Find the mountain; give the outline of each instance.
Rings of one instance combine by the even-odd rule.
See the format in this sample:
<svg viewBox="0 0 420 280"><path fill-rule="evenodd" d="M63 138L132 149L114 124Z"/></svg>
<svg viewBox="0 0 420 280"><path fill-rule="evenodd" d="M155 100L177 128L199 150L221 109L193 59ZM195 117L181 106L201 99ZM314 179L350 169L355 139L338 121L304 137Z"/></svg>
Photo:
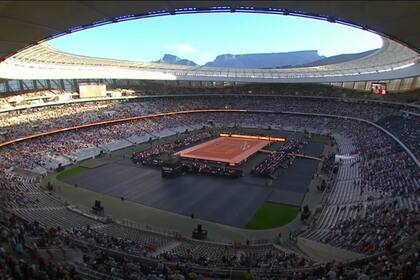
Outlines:
<svg viewBox="0 0 420 280"><path fill-rule="evenodd" d="M287 66L289 67L314 62L325 58L325 56L319 56L317 50L308 50L304 51L300 51L280 53L271 53L249 54L235 55L229 54L225 54L217 56L215 60L211 62L206 63L205 66L214 67L221 67L244 68L279 68Z"/></svg>
<svg viewBox="0 0 420 280"><path fill-rule="evenodd" d="M269 69L274 68L280 68L305 67L318 66L337 63L341 63L352 60L364 57L374 53L377 49L353 54L342 54L330 57L320 56L316 50L310 50L279 53L270 53L248 54L237 55L227 54L219 55L212 62L208 62L203 66L214 67L251 68ZM187 59L182 59L174 55L169 54L165 54L162 59L154 62L157 63L176 64L180 65L199 66L194 62Z"/></svg>
<svg viewBox="0 0 420 280"><path fill-rule="evenodd" d="M325 58L309 63L299 65L299 67L303 67L320 66L330 64L341 63L360 58L367 56L378 50L379 49L373 49L375 50L371 50L359 53L349 54L342 54Z"/></svg>
<svg viewBox="0 0 420 280"><path fill-rule="evenodd" d="M157 63L174 64L181 65L196 66L198 65L194 62L190 60L184 59L182 59L174 55L169 54L165 54L162 59L154 62Z"/></svg>

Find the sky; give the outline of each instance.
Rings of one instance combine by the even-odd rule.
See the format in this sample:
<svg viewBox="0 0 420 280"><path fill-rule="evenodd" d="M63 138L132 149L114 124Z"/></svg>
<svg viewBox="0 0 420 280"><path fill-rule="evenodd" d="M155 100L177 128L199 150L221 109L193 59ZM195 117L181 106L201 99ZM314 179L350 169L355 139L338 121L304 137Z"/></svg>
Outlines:
<svg viewBox="0 0 420 280"><path fill-rule="evenodd" d="M381 47L382 41L378 35L352 27L330 22L293 16L236 13L198 14L163 16L134 20L97 27L77 32L48 41L53 47L66 52L89 56L137 61L157 61L165 54L172 54L182 58L190 59L201 65L213 60L217 55L226 54L241 54L283 52L305 50L318 50L318 54L327 57L345 53L357 53Z"/></svg>

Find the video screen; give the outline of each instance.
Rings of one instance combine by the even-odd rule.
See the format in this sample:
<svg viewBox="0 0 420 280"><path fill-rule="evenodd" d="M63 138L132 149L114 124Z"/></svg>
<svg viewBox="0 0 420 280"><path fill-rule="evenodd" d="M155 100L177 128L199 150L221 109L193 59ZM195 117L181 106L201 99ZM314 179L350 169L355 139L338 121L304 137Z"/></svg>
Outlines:
<svg viewBox="0 0 420 280"><path fill-rule="evenodd" d="M376 94L380 94L382 95L386 94L386 83L372 83L372 92Z"/></svg>
<svg viewBox="0 0 420 280"><path fill-rule="evenodd" d="M82 84L79 84L79 97L82 98L104 97L106 97L106 84L92 83L86 83Z"/></svg>

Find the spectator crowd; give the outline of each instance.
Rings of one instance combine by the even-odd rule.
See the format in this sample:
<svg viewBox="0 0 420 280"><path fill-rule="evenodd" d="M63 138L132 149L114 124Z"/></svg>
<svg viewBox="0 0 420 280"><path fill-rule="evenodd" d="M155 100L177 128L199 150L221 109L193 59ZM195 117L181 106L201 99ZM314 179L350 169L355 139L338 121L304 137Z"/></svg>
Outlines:
<svg viewBox="0 0 420 280"><path fill-rule="evenodd" d="M420 170L411 157L393 139L377 128L365 123L348 119L327 118L322 116L282 115L271 113L225 113L219 112L175 115L123 122L60 133L29 140L0 148L0 198L5 202L1 209L0 222L1 226L0 273L11 279L60 279L79 279L83 273L100 273L127 279L141 279L150 275L156 278L178 279L191 276L195 267L228 267L249 268L270 275L286 270L295 279L311 279L322 278L335 279L350 277L365 279L369 276L384 279L419 279L419 239L405 243L420 230L419 196L420 184ZM118 237L91 227L71 227L64 229L39 224L35 221L25 221L14 214L13 209L36 206L46 201L34 196L28 185L39 185L38 181L26 181L15 174L13 169L24 169L49 168L67 160L66 156L85 148L96 147L135 135L149 136L158 131L171 128L190 126L212 126L209 123L227 125L248 125L306 131L349 139L354 148L351 152L358 155L357 168L358 176L355 184L366 199L349 203L355 214L339 221L329 227L312 229L323 234L319 241L365 254L377 254L365 260L345 264L333 263L319 265L301 256L270 248L246 247L239 252L207 246L201 255L190 249L200 245L187 243L177 251L157 254L154 248L136 240ZM151 113L210 108L243 108L251 110L266 110L326 114L354 117L376 122L387 129L403 142L418 157L418 116L402 117L401 109L417 112L412 108L404 108L400 105L385 105L299 98L295 97L204 97L192 96L183 98L159 98L155 100L136 102L115 101L60 105L0 114L0 125L2 136L7 140L60 128L100 121L143 115ZM72 248L75 239L90 245L85 251L81 267L70 264L55 263L40 256L40 248ZM208 132L202 132L178 142L156 146L135 154L135 158L144 163L163 152L171 152L211 137ZM290 142L290 146L272 155L256 172L267 174L284 161L284 153L301 149L303 144ZM208 166L191 161L190 169L208 173ZM139 258L153 259L153 265L145 264L128 257L124 253L132 254ZM334 166L331 158L327 166ZM118 256L109 252L119 251ZM335 185L329 185L328 189L334 189ZM324 207L336 207L331 204ZM215 250L223 253L214 254Z"/></svg>

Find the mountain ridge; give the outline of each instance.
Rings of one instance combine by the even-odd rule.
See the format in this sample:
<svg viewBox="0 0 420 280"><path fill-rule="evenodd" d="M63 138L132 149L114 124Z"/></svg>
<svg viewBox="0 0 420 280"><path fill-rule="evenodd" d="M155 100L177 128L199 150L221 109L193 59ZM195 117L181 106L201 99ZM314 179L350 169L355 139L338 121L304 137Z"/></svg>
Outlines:
<svg viewBox="0 0 420 280"><path fill-rule="evenodd" d="M164 54L164 56L160 59L158 61L154 61L154 63L160 63L173 64L182 65L195 66L199 66L195 62L187 59L182 59L177 56L170 54Z"/></svg>
<svg viewBox="0 0 420 280"><path fill-rule="evenodd" d="M308 50L288 52L268 53L236 54L226 54L218 55L215 59L204 64L202 66L210 67L233 68L240 68L269 69L273 69L299 67L308 67L319 66L336 63L341 63L355 59L361 58L369 55L378 50L376 49L359 53L349 54L343 54L327 57L319 55L317 50ZM180 57L170 54L166 54L161 58L153 63L161 63L182 65L195 66L201 66L191 60L179 58Z"/></svg>
<svg viewBox="0 0 420 280"><path fill-rule="evenodd" d="M214 61L206 63L204 66L213 67L246 68L273 68L282 67L288 65L293 66L300 65L300 64L313 62L320 59L325 58L324 56L319 56L318 51L314 50L306 50L304 51L285 52L271 53L263 53L243 54L237 55L229 54L225 54L217 56Z"/></svg>
<svg viewBox="0 0 420 280"><path fill-rule="evenodd" d="M356 59L358 59L369 55L373 53L379 49L374 49L367 51L358 53L346 54L341 54L333 56L327 57L323 59L309 63L300 65L300 67L307 67L320 66L330 64L341 63Z"/></svg>

